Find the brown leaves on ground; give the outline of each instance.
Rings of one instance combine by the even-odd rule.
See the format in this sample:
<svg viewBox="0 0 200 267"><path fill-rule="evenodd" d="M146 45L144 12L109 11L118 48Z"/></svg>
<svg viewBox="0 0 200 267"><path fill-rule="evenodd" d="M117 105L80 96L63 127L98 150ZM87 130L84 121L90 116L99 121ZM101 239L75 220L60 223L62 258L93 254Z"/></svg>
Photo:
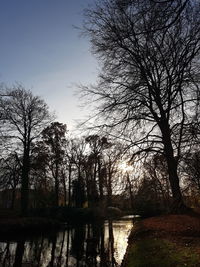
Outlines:
<svg viewBox="0 0 200 267"><path fill-rule="evenodd" d="M185 266L194 267L200 266L200 218L199 214L191 213L193 214L177 215L166 215L148 218L141 221L136 222L130 235L128 249L122 266L170 266ZM142 248L141 255L137 253L141 252L138 248ZM134 265L136 261L139 265Z"/></svg>
<svg viewBox="0 0 200 267"><path fill-rule="evenodd" d="M152 232L157 231L164 233L168 233L173 235L194 236L200 236L200 218L199 216L185 215L163 215L165 216L154 217L146 219L144 219L142 223L144 228L147 230L154 231Z"/></svg>

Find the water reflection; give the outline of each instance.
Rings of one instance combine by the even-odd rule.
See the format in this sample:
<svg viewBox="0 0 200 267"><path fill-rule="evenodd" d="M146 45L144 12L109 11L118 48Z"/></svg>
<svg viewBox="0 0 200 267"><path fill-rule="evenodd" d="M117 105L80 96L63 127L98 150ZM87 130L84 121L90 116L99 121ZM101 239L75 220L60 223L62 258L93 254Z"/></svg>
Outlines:
<svg viewBox="0 0 200 267"><path fill-rule="evenodd" d="M21 238L14 242L9 241L5 242L0 242L0 266L4 267L8 267L12 266L17 267L23 266L44 267L60 267L64 266L71 267L75 266L78 267L113 267L120 266L122 260L126 249L128 236L132 227L132 220L126 219L127 220L110 221L112 220L107 221L103 224L90 224L73 227L68 227L64 230L57 233L52 233L48 236L42 236L28 239L24 238Z"/></svg>

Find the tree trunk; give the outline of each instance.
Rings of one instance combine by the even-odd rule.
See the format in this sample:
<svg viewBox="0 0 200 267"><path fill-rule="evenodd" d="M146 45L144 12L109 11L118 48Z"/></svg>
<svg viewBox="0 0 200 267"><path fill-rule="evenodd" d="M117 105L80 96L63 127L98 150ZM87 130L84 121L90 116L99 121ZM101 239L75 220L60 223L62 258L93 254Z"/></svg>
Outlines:
<svg viewBox="0 0 200 267"><path fill-rule="evenodd" d="M25 148L24 151L23 159L22 174L21 194L21 212L22 216L26 216L28 212L29 202L29 177L30 163L29 152L29 148Z"/></svg>
<svg viewBox="0 0 200 267"><path fill-rule="evenodd" d="M55 201L54 205L57 206L59 206L59 185L58 178L56 178L55 181Z"/></svg>
<svg viewBox="0 0 200 267"><path fill-rule="evenodd" d="M56 167L55 172L55 201L54 205L57 206L59 206L59 187L58 172L58 164L56 161L56 165L55 169Z"/></svg>
<svg viewBox="0 0 200 267"><path fill-rule="evenodd" d="M16 192L16 188L14 188L16 187L12 188L12 193L11 206L10 208L13 210L14 209L15 201Z"/></svg>
<svg viewBox="0 0 200 267"><path fill-rule="evenodd" d="M67 200L67 192L65 180L65 176L63 179L63 183L64 197L64 206L66 206Z"/></svg>
<svg viewBox="0 0 200 267"><path fill-rule="evenodd" d="M133 212L134 208L134 201L133 198L134 200L133 196L132 187L130 179L128 172L127 173L127 181L129 190L130 200L131 208Z"/></svg>
<svg viewBox="0 0 200 267"><path fill-rule="evenodd" d="M103 195L103 178L101 164L100 159L98 159L98 171L99 185L99 195L100 201L102 201L104 196Z"/></svg>
<svg viewBox="0 0 200 267"><path fill-rule="evenodd" d="M174 153L171 140L170 131L169 126L167 122L166 122L162 124L161 129L164 147L164 150L167 163L168 169L169 180L172 192L173 201L171 209L172 212L179 213L183 213L187 211L188 209L184 203L182 195L180 188L179 179L177 171L177 162L174 156Z"/></svg>
<svg viewBox="0 0 200 267"><path fill-rule="evenodd" d="M71 207L71 179L72 167L70 162L69 164L69 168L68 183L69 183L68 186L68 206Z"/></svg>
<svg viewBox="0 0 200 267"><path fill-rule="evenodd" d="M110 165L108 168L108 175L107 179L108 177L107 184L107 206L112 206L112 171Z"/></svg>

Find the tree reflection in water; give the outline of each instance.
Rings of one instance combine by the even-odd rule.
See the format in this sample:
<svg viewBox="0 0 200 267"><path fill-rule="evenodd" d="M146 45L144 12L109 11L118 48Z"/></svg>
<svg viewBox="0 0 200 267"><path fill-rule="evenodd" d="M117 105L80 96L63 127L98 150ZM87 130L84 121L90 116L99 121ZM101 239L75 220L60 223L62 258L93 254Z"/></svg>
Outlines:
<svg viewBox="0 0 200 267"><path fill-rule="evenodd" d="M117 266L117 263L114 256L114 243L113 228L113 224L111 220L109 220L108 223L109 237L108 248L109 262L111 267Z"/></svg>
<svg viewBox="0 0 200 267"><path fill-rule="evenodd" d="M51 259L48 265L48 267L52 267L56 265L54 265L55 257L56 243L57 239L57 235L55 235L57 234L53 235L52 242L51 255Z"/></svg>
<svg viewBox="0 0 200 267"><path fill-rule="evenodd" d="M81 262L83 258L84 254L84 249L85 233L86 231L85 226L77 226L73 229L72 233L71 238L71 253L70 253L76 260L76 265L77 267L81 266Z"/></svg>
<svg viewBox="0 0 200 267"><path fill-rule="evenodd" d="M23 257L24 251L24 249L25 241L19 240L21 241L17 242L17 246L15 254L15 261L13 266L16 267L21 266L22 264Z"/></svg>
<svg viewBox="0 0 200 267"><path fill-rule="evenodd" d="M127 240L130 230L132 227L132 221L114 221L109 220L103 224L91 224L72 227L68 227L63 231L56 233L52 233L48 236L43 236L26 239L21 238L14 242L0 242L0 266L4 267L8 267L12 266L17 267L23 266L46 267L94 267L113 267L120 266L127 244Z"/></svg>

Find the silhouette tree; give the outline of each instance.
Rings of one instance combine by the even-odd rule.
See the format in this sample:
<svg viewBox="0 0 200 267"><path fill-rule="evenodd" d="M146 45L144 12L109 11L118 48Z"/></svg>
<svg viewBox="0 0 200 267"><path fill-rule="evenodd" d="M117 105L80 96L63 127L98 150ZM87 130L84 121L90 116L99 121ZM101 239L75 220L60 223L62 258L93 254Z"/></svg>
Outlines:
<svg viewBox="0 0 200 267"><path fill-rule="evenodd" d="M170 198L171 192L168 177L167 164L164 156L162 155L154 155L151 159L145 162L144 167L144 173L147 179L151 180L151 185L154 186L155 192L156 197L161 206L165 207L166 210L170 207L171 197Z"/></svg>
<svg viewBox="0 0 200 267"><path fill-rule="evenodd" d="M199 165L200 159L200 153L199 151L195 151L195 152L187 154L185 158L183 158L182 167L182 171L183 171L186 183L188 184L191 190L192 191L196 191L199 195L200 191L200 163Z"/></svg>
<svg viewBox="0 0 200 267"><path fill-rule="evenodd" d="M75 207L80 208L82 208L85 201L85 187L82 177L80 176L79 178L73 181L73 191L72 198L74 201Z"/></svg>
<svg viewBox="0 0 200 267"><path fill-rule="evenodd" d="M90 152L90 153L88 157L88 163L90 171L90 196L93 201L97 201L98 197L100 199L98 200L103 200L104 194L103 190L105 177L104 176L105 173L103 165L103 152L109 145L106 137L101 137L97 135L90 135L84 140L89 144Z"/></svg>
<svg viewBox="0 0 200 267"><path fill-rule="evenodd" d="M112 201L113 195L113 191L115 195L117 193L119 192L116 192L116 187L120 188L119 184L121 183L123 179L123 175L121 172L119 163L120 163L121 156L123 152L122 148L119 143L116 142L109 145L108 149L106 149L104 153L105 179L105 187L107 195L107 206L111 206L113 205ZM120 177L121 179L118 178Z"/></svg>
<svg viewBox="0 0 200 267"><path fill-rule="evenodd" d="M68 140L65 151L66 151L66 168L68 172L68 206L70 207L72 203L71 199L72 187L72 183L73 173L75 169L76 159L76 141L73 139L69 139L71 140Z"/></svg>
<svg viewBox="0 0 200 267"><path fill-rule="evenodd" d="M31 162L30 181L31 185L35 192L36 202L37 207L40 206L40 207L44 207L48 205L53 205L52 194L52 193L54 186L52 179L52 176L49 169L49 154L48 147L44 146L44 143L40 140L35 143L32 149Z"/></svg>
<svg viewBox="0 0 200 267"><path fill-rule="evenodd" d="M103 121L98 124L110 133L114 130L117 137L127 135L133 150L133 158L140 153L159 152L164 154L167 163L169 180L173 197L173 211L185 211L186 208L182 198L177 171L179 161L182 150L187 141L194 119L197 118L199 98L199 69L198 65L200 52L200 3L196 0L155 1L151 0L116 0L106 1L98 1L94 7L86 11L85 33L90 37L93 50L102 63L102 71L99 77L99 82L97 86L83 88L84 94L95 97L95 101L99 101L98 114L103 117Z"/></svg>
<svg viewBox="0 0 200 267"><path fill-rule="evenodd" d="M86 167L87 163L86 147L85 138L80 138L82 139L71 139L67 146L68 168L68 179L68 197L69 203L68 201L69 207L71 204L72 196L71 192L73 188L73 199L75 203L79 203L78 205L82 206L85 198L85 187L86 185L86 190L88 193L87 187L88 189L88 180ZM76 193L81 194L80 196L76 195Z"/></svg>
<svg viewBox="0 0 200 267"><path fill-rule="evenodd" d="M42 139L43 143L47 148L48 157L49 165L55 185L55 196L54 205L58 206L59 204L59 185L62 174L62 166L64 162L64 158L65 152L64 148L66 143L66 134L67 130L66 125L58 122L52 122L50 126L46 127L42 132Z"/></svg>
<svg viewBox="0 0 200 267"><path fill-rule="evenodd" d="M0 188L3 189L10 189L12 190L12 194L11 199L10 208L14 208L15 199L16 189L20 182L21 172L21 163L19 158L18 157L17 153L11 153L5 158L1 158L0 161L0 170L1 168L0 177Z"/></svg>
<svg viewBox="0 0 200 267"><path fill-rule="evenodd" d="M7 89L5 95L8 96L0 99L0 104L3 120L3 126L1 127L2 135L7 137L7 139L14 140L18 142L15 146L18 145L22 150L22 158L21 191L21 211L23 215L26 215L27 213L29 202L29 183L30 163L30 159L31 147L34 141L39 135L42 129L45 125L50 120L50 116L47 105L42 99L37 96L33 96L33 95L30 91L26 90L20 85Z"/></svg>

